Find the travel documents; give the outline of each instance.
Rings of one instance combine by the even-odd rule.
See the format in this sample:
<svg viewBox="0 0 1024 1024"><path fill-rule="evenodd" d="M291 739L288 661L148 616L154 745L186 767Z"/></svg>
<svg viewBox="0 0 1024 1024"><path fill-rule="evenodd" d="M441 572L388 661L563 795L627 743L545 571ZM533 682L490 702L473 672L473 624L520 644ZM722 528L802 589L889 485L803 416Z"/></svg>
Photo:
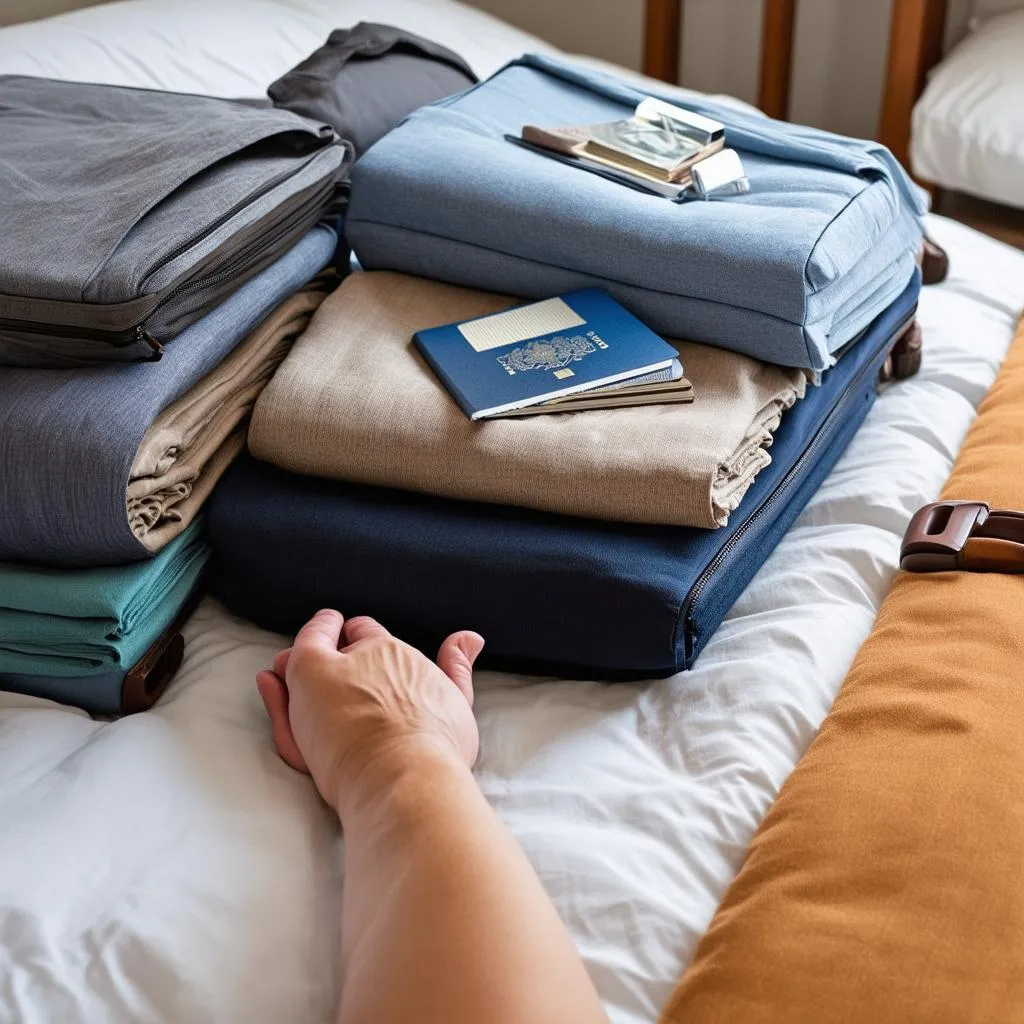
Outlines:
<svg viewBox="0 0 1024 1024"><path fill-rule="evenodd" d="M706 198L710 191L728 188L735 193L750 190L737 152L725 149L725 124L652 97L647 97L638 104L633 117L594 124L552 127L525 125L519 138L507 136L510 141L623 183L670 198L678 199L691 195Z"/></svg>
<svg viewBox="0 0 1024 1024"><path fill-rule="evenodd" d="M563 412L575 409L640 404L652 394L671 395L670 401L692 401L692 389L683 374L677 351L627 311L603 289L588 288L470 320L418 331L414 336L414 344L465 413L473 420L530 412ZM618 385L631 385L628 389L612 390ZM586 406L573 404L587 398Z"/></svg>

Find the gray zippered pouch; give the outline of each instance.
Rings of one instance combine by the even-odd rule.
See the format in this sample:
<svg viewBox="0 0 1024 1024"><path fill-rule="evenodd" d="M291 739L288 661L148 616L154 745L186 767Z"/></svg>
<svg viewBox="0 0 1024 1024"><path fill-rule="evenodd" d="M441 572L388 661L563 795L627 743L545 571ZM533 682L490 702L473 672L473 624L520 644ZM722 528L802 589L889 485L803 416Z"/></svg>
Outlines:
<svg viewBox="0 0 1024 1024"><path fill-rule="evenodd" d="M0 76L0 216L4 237L0 252L0 365L55 366L158 357L167 342L287 250L332 208L352 150L327 126L286 111L208 97L17 76Z"/></svg>

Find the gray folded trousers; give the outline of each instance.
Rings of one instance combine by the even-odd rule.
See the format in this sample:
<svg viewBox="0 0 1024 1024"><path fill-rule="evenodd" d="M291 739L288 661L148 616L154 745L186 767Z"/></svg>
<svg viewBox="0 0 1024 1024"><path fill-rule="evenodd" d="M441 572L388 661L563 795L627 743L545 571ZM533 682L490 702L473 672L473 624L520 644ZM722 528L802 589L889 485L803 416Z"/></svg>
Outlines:
<svg viewBox="0 0 1024 1024"><path fill-rule="evenodd" d="M0 366L47 367L158 358L164 345L295 244L315 222L331 211L353 150L329 127L287 111L200 96L18 76L0 76L0 219L4 235L0 251Z"/></svg>

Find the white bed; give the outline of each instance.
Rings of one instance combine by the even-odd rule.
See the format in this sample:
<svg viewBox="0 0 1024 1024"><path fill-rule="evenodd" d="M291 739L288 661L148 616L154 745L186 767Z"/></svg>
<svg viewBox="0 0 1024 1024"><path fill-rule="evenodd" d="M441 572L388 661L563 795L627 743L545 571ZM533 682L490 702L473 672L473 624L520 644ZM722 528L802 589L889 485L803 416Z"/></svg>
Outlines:
<svg viewBox="0 0 1024 1024"><path fill-rule="evenodd" d="M912 511L937 494L974 412L1001 363L1024 298L1024 255L939 217L929 228L952 255L950 280L921 297L926 362L918 377L889 388L819 493L740 600L692 672L648 685L603 685L484 674L478 680L482 752L477 775L487 796L524 846L579 946L614 1023L653 1022L741 861L752 833L824 716L894 572L899 538ZM304 779L283 765L274 754L252 677L285 641L233 618L208 600L189 624L184 667L155 711L109 724L37 699L0 695L0 1020L308 1024L330 1021L335 1004L342 850L335 824ZM425 0L180 3L141 0L84 11L57 21L0 32L0 69L250 96L320 42L330 28L361 19L400 23L454 46L484 73L535 41L469 9Z"/></svg>

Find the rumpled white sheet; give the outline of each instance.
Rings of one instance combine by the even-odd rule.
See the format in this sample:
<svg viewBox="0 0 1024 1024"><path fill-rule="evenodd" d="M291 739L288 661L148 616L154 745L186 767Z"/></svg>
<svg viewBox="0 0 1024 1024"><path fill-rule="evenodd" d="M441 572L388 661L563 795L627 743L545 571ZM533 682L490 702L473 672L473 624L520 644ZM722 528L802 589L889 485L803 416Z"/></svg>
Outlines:
<svg viewBox="0 0 1024 1024"><path fill-rule="evenodd" d="M523 845L588 964L614 1024L653 1022L738 866L755 828L825 714L894 572L899 540L911 512L938 493L979 402L996 373L1024 299L1024 255L950 222L933 218L932 233L951 251L951 278L921 296L926 361L919 376L888 389L816 497L746 591L692 672L648 685L605 685L483 674L478 683L482 752L477 775L487 797ZM252 678L284 641L235 619L208 601L189 625L185 666L155 711L109 724L28 697L0 696L0 1020L280 1024L327 1024L335 1008L341 844L334 824L308 784L275 758Z"/></svg>

